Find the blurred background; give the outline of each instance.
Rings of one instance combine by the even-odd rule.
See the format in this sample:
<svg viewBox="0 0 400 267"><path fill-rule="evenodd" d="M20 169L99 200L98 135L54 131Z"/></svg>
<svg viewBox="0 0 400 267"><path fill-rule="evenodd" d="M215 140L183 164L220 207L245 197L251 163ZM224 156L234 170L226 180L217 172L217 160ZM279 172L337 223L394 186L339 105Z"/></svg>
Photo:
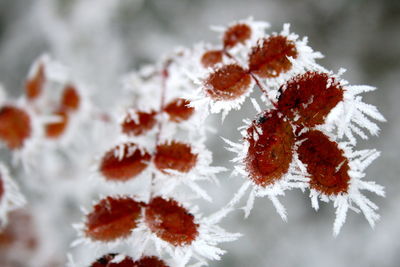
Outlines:
<svg viewBox="0 0 400 267"><path fill-rule="evenodd" d="M377 91L365 94L364 101L377 106L389 122L380 125L382 129L380 136L358 144L358 148L376 148L384 153L367 170L367 178L386 186L387 198L377 198L367 194L380 208L381 220L372 231L363 216L350 212L345 225L337 238L332 237L332 227L334 216L332 205L323 205L318 213L313 211L308 197L297 191L289 192L282 200L288 210L288 223L282 222L268 199L257 199L251 216L246 221L240 211L232 213L222 223L228 230L241 232L244 236L235 242L222 245L228 252L220 262L211 262L210 266L220 267L227 266L234 267L253 266L257 267L316 266L378 266L383 267L400 266L400 159L400 7L400 1L394 0L224 0L40 0L33 1L16 0L0 0L0 81L11 96L21 95L25 77L31 62L46 51L69 67L75 76L96 88L95 97L100 106L107 106L118 88L121 75L144 64L155 62L163 55L179 46L189 46L200 41L218 42L218 34L209 30L210 25L225 25L233 21L253 16L257 20L270 21L273 31L280 31L284 22L290 22L292 30L302 36L309 36L309 45L326 56L319 63L336 72L341 66L348 70L343 76L352 84L366 84L378 87ZM237 141L240 135L235 129L241 125L242 118L252 118L256 112L248 105L238 112L232 112L221 126L218 119L210 120L218 130L218 134L210 135L208 147L214 150L215 164L231 167L229 161L233 156L224 149L220 136ZM202 207L207 212L214 211L228 202L243 180L222 175L220 188L210 188L210 193L215 199L213 205L206 204Z"/></svg>

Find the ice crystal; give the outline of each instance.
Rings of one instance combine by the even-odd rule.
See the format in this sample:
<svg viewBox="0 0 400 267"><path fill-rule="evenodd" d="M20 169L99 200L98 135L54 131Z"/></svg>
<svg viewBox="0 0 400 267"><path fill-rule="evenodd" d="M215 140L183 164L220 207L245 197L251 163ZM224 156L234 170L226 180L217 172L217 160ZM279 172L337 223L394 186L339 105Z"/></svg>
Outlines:
<svg viewBox="0 0 400 267"><path fill-rule="evenodd" d="M7 224L8 218L8 214L12 211L22 207L26 202L25 198L21 194L17 185L10 176L8 168L2 163L0 163L0 229Z"/></svg>

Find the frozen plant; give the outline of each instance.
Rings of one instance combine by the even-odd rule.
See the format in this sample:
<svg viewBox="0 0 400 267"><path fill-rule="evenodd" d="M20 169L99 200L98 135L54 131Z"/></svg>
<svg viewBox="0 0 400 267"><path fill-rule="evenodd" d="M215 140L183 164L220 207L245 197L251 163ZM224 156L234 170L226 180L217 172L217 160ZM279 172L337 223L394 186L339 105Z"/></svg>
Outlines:
<svg viewBox="0 0 400 267"><path fill-rule="evenodd" d="M104 128L104 115L91 106L85 85L78 82L70 75L67 68L47 55L42 55L33 63L24 83L24 94L16 99L3 96L0 105L0 133L1 145L9 150L14 167L11 172L19 183L27 199L26 207L20 208L25 202L18 192L16 185L9 177L7 169L2 165L0 173L1 194L0 205L2 227L0 233L1 256L0 266L8 266L61 266L65 260L65 253L72 238L72 231L68 231L72 222L75 208L71 209L70 205L77 206L90 200L98 188L87 183L88 167L92 161L92 155L104 137L98 139L96 133L100 131L106 135L108 127ZM17 167L22 166L22 171Z"/></svg>
<svg viewBox="0 0 400 267"><path fill-rule="evenodd" d="M256 197L267 197L285 221L288 213L279 200L286 190L299 189L309 194L312 208L318 211L319 201L332 202L337 211L332 233L339 234L348 210L362 212L372 227L379 218L378 207L363 194L363 189L384 197L383 187L365 179L365 168L380 155L376 150L356 150L356 137L367 139L369 134L377 135L380 129L375 122L385 120L374 106L364 103L360 94L375 89L369 86L353 86L341 78L343 70L333 73L315 62L323 55L309 47L307 40L291 32L287 23L279 33L267 33L268 23L245 19L224 27L214 27L221 35L221 45L199 43L190 48L178 48L153 65L145 66L124 76L116 96L118 105L105 110L99 108L88 85L73 78L64 66L45 55L34 62L25 84L25 95L14 101L1 96L0 119L0 139L12 152L15 164L22 164L29 179L24 180L25 187L42 197L27 202L35 212L27 212L39 225L54 232L58 228L52 215L68 213L67 205L82 206L83 219L73 227L79 232L68 260L69 267L101 267L148 266L177 267L206 265L212 260L219 260L224 253L220 243L236 240L241 234L228 232L218 225L227 214L234 210L249 190L244 215L249 216ZM227 205L208 215L202 213L193 201L213 201L207 189L207 183L218 184L217 175L228 170L213 165L212 153L204 146L209 129L205 121L210 113L221 113L224 121L232 109L239 110L248 97L257 112L253 119L243 119L244 125L239 128L242 137L239 143L224 139L228 150L235 153L233 174L244 177L244 182ZM9 209L23 204L23 199L9 178L6 169L0 168L0 215L3 222ZM49 251L58 249L43 245L35 252L38 256L28 262L29 266L55 266ZM34 240L41 244L53 244L43 231ZM260 100L251 96L254 89L261 90ZM42 212L46 207L59 212L52 214ZM69 241L70 237L60 235L60 239ZM16 221L7 225L12 228Z"/></svg>
<svg viewBox="0 0 400 267"><path fill-rule="evenodd" d="M241 143L235 143L225 139L229 150L237 154L233 161L236 165L234 173L244 176L246 180L238 193L221 213L222 215L232 209L250 186L251 191L245 208L245 215L248 216L253 206L255 197L267 197L271 200L280 216L286 221L286 210L277 198L287 190L298 188L304 191L308 189L313 209L319 210L318 199L327 202L331 200L336 208L336 219L334 225L334 235L338 234L345 220L348 208L357 212L361 210L372 227L380 217L375 211L379 208L362 194L360 190L367 190L384 197L383 187L370 181L364 181L364 170L380 154L375 150L356 151L353 147L356 143L355 134L364 139L369 138L363 129L374 135L378 134L379 128L371 119L386 121L374 106L362 102L360 93L376 89L369 86L351 86L339 76L345 71L341 69L338 75L333 73L314 62L323 56L308 46L306 38L301 39L295 34L290 32L288 23L284 25L282 32L259 36L260 23L250 20L236 22L223 30L222 45L204 52L201 60L206 71L200 72L197 81L201 84L197 95L193 96L195 106L204 106L214 113L222 111L224 117L233 108L238 109L255 86L262 91L262 108L256 99L250 99L258 113L253 120L244 120L245 125L239 128L243 137ZM211 56L211 52L220 54L218 58Z"/></svg>
<svg viewBox="0 0 400 267"><path fill-rule="evenodd" d="M226 169L219 167L211 166L212 160L211 152L204 146L206 129L202 119L204 110L191 107L187 97L195 88L193 83L186 76L182 70L191 50L178 50L155 66L147 66L137 73L133 73L124 78L123 84L127 95L126 106L120 108L114 116L119 124L119 135L113 140L109 140L111 147L106 149L96 162L94 168L94 179L113 188L112 193L102 198L87 212L83 223L75 225L81 237L74 244L84 244L92 253L83 252L87 257L77 256L71 266L96 266L100 259L105 265L109 262L128 261L141 266L139 262L149 259L154 262L147 266L171 266L204 265L209 260L219 259L224 252L217 244L234 240L240 235L228 233L217 225L219 221L201 214L196 207L189 202L195 198L202 198L211 202L211 198L201 184L202 180L216 183L216 174Z"/></svg>

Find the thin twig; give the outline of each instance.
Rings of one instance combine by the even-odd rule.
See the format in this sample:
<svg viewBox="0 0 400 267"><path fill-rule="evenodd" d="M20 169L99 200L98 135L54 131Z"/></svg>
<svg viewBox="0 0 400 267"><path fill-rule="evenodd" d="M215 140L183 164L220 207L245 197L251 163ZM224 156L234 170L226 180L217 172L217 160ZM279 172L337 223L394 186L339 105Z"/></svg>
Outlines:
<svg viewBox="0 0 400 267"><path fill-rule="evenodd" d="M162 78L161 85L161 93L160 102L159 113L160 115L163 111L165 103L167 85L166 87L167 78L169 77L168 68L171 62L171 60L167 60L164 65L161 71L161 80ZM163 124L162 120L159 120L157 126L156 141L155 139L156 148L158 144L159 144L162 130L162 126ZM155 176L155 172L153 172L152 175L151 179L150 198L151 200L153 197L153 187ZM153 156L152 160L154 160L154 153Z"/></svg>

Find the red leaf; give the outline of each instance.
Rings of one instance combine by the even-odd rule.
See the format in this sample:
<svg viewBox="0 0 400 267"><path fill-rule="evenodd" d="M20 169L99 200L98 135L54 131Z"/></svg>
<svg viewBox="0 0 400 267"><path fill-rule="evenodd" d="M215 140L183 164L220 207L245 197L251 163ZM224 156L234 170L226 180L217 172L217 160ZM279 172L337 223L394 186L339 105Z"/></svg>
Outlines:
<svg viewBox="0 0 400 267"><path fill-rule="evenodd" d="M208 96L213 99L218 101L225 100L233 100L240 97L248 91L251 84L251 77L248 72L238 65L234 64L225 65L209 75L205 82L205 91Z"/></svg>
<svg viewBox="0 0 400 267"><path fill-rule="evenodd" d="M168 267L165 263L165 262L160 259L156 258L158 257L150 256L152 257L144 257L139 260L135 262L135 267Z"/></svg>
<svg viewBox="0 0 400 267"><path fill-rule="evenodd" d="M44 65L40 64L38 67L36 74L30 79L26 81L25 88L26 95L29 100L33 100L40 96L42 92L44 83L45 83L45 72Z"/></svg>
<svg viewBox="0 0 400 267"><path fill-rule="evenodd" d="M120 160L116 154L115 156L115 151L120 148L116 147L107 152L103 157L100 166L100 171L103 176L108 180L117 181L126 181L135 177L147 168L149 161L151 157L146 151L140 151L135 144L131 143L123 144L124 148L123 156Z"/></svg>
<svg viewBox="0 0 400 267"><path fill-rule="evenodd" d="M90 267L136 267L135 263L132 258L125 256L124 260L120 261L117 263L112 263L113 259L117 256L120 256L117 254L108 254L96 260Z"/></svg>
<svg viewBox="0 0 400 267"><path fill-rule="evenodd" d="M80 105L80 97L78 92L74 86L72 85L67 85L64 89L61 101L61 104L62 108L63 108L74 111L78 109Z"/></svg>
<svg viewBox="0 0 400 267"><path fill-rule="evenodd" d="M247 130L248 135L246 139L249 143L249 148L245 159L246 169L249 172L251 180L258 185L265 187L273 183L278 180L287 172L292 159L293 154L294 136L292 127L288 121L285 121L283 117L279 116L278 111L272 111L263 113Z"/></svg>
<svg viewBox="0 0 400 267"><path fill-rule="evenodd" d="M65 131L68 125L69 119L69 115L64 111L59 111L55 113L53 114L57 116L58 116L62 119L58 122L55 122L49 123L45 125L45 132L47 137L53 139L59 138Z"/></svg>
<svg viewBox="0 0 400 267"><path fill-rule="evenodd" d="M165 170L170 169L185 173L190 171L196 164L197 160L197 154L192 153L192 149L191 149L190 145L174 141L170 142L172 143L167 143L161 144L157 146L154 161L155 164L158 169L164 172Z"/></svg>
<svg viewBox="0 0 400 267"><path fill-rule="evenodd" d="M155 126L157 122L156 117L157 113L154 111L149 112L145 112L137 111L135 115L136 117L137 115L137 120L132 119L131 115L129 113L126 117L123 123L122 124L122 132L125 134L130 135L137 136L141 135L150 130Z"/></svg>
<svg viewBox="0 0 400 267"><path fill-rule="evenodd" d="M224 34L223 39L224 48L231 48L235 46L239 43L243 43L251 37L252 31L250 27L246 24L239 23L230 27L226 30Z"/></svg>
<svg viewBox="0 0 400 267"><path fill-rule="evenodd" d="M322 132L315 130L304 133L300 138L304 140L299 147L298 152L300 160L307 165L307 171L311 176L310 187L318 191L327 195L336 195L347 192L350 178L348 174L349 169L348 161L343 152L336 143L332 141L325 135Z"/></svg>
<svg viewBox="0 0 400 267"><path fill-rule="evenodd" d="M22 147L25 141L31 134L31 120L27 112L19 108L12 106L3 106L0 110L0 138L5 142L9 149L17 149Z"/></svg>
<svg viewBox="0 0 400 267"><path fill-rule="evenodd" d="M141 204L128 197L120 198L107 197L96 204L92 212L87 215L87 221L85 227L85 234L90 238L97 241L112 241L118 238L123 238L128 236L137 225L137 220L141 213Z"/></svg>
<svg viewBox="0 0 400 267"><path fill-rule="evenodd" d="M292 66L291 62L286 57L291 57L296 58L298 54L295 44L284 36L276 35L278 36L272 36L259 41L258 46L254 47L251 52L249 56L249 67L250 71L260 77L265 78L270 78L279 76L280 74L288 71Z"/></svg>
<svg viewBox="0 0 400 267"><path fill-rule="evenodd" d="M211 50L206 52L205 52L202 57L201 60L202 65L206 68L208 67L212 67L218 63L222 62L223 56L223 51L219 50Z"/></svg>
<svg viewBox="0 0 400 267"><path fill-rule="evenodd" d="M157 197L152 200L146 208L145 213L145 221L152 232L165 241L170 243L175 246L187 245L193 242L196 238L198 234L198 224L195 224L193 215L189 213L186 209L180 206L179 203L172 199L166 200L160 197Z"/></svg>
<svg viewBox="0 0 400 267"><path fill-rule="evenodd" d="M195 110L193 107L188 106L191 102L187 100L182 98L176 98L169 103L164 107L164 111L168 114L171 121L176 122L181 122L189 119L193 114Z"/></svg>
<svg viewBox="0 0 400 267"><path fill-rule="evenodd" d="M280 88L281 94L279 97L278 106L279 110L289 118L296 124L311 127L324 123L325 118L329 113L339 102L343 100L343 89L337 81L333 78L324 73L308 72L302 75L299 75L293 78ZM295 117L299 118L294 121Z"/></svg>
<svg viewBox="0 0 400 267"><path fill-rule="evenodd" d="M168 267L164 262L156 257L153 256L149 257L144 257L137 261L133 261L133 259L129 257L125 256L124 260L121 261L117 263L112 263L113 259L117 256L120 256L117 254L107 254L92 264L91 267Z"/></svg>

